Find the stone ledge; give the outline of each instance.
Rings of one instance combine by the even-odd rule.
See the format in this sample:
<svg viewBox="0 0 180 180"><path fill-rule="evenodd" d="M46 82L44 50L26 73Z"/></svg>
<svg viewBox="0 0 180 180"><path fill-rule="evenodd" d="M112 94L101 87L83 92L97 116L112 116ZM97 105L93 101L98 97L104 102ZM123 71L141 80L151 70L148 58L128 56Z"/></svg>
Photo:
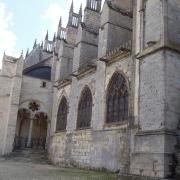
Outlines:
<svg viewBox="0 0 180 180"><path fill-rule="evenodd" d="M138 133L134 136L141 136L156 135L171 135L176 136L176 132L174 131L162 129L158 130L154 130L142 131L136 132Z"/></svg>
<svg viewBox="0 0 180 180"><path fill-rule="evenodd" d="M137 59L142 60L143 60L143 58L152 54L153 53L160 51L167 50L171 50L179 53L180 51L180 45L178 45L168 42L170 43L165 44L161 44L161 42L159 41L157 42L156 42L151 46L148 47L141 52L135 55Z"/></svg>
<svg viewBox="0 0 180 180"><path fill-rule="evenodd" d="M174 180L176 179L168 178L169 179L165 178L162 178L158 177L160 178L150 177L145 176L131 175L119 175L119 176L118 180Z"/></svg>

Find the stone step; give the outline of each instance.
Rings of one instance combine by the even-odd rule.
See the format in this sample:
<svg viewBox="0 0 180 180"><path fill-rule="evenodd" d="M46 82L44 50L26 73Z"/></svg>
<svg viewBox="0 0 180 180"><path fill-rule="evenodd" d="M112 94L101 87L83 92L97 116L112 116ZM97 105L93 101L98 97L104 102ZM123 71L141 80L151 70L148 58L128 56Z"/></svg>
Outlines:
<svg viewBox="0 0 180 180"><path fill-rule="evenodd" d="M50 162L47 157L47 152L43 150L38 150L28 149L25 149L21 150L17 150L6 156L5 157L6 160L12 160L12 159L17 161L30 162L36 162L46 164L50 164Z"/></svg>

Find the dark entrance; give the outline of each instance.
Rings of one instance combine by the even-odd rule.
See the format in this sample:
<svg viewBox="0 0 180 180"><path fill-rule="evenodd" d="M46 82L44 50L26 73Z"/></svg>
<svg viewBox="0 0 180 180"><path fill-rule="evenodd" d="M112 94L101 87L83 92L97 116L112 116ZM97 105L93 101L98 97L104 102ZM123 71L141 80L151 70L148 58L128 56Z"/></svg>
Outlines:
<svg viewBox="0 0 180 180"><path fill-rule="evenodd" d="M16 149L25 148L27 147L28 139L28 135L30 124L30 111L27 109L20 109L18 112L17 122L16 133L14 143L14 148Z"/></svg>
<svg viewBox="0 0 180 180"><path fill-rule="evenodd" d="M46 145L47 129L47 116L45 113L41 112L37 112L34 116L34 118L31 118L31 114L29 110L25 109L21 109L18 113L17 123L16 132L14 143L14 150L21 149L29 148L36 149L45 149Z"/></svg>
<svg viewBox="0 0 180 180"><path fill-rule="evenodd" d="M46 145L47 129L47 115L45 113L41 112L40 112L36 114L35 115L35 116L33 120L32 136L31 141L31 147L37 149L45 149Z"/></svg>

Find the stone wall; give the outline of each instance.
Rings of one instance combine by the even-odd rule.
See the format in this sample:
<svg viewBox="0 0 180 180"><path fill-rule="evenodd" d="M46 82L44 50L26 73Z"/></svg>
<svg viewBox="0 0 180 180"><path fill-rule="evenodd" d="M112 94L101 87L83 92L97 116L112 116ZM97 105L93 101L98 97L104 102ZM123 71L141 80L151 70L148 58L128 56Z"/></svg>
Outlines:
<svg viewBox="0 0 180 180"><path fill-rule="evenodd" d="M140 74L139 115L139 132L135 136L135 147L131 161L131 169L133 174L144 176L157 177L172 177L172 168L174 163L172 158L175 150L174 147L176 143L175 133L180 115L179 117L180 94L178 90L180 86L178 82L180 75L178 70L179 68L179 55L172 51L167 50L163 50L155 53L150 56L145 56L140 62Z"/></svg>
<svg viewBox="0 0 180 180"><path fill-rule="evenodd" d="M59 53L58 57L59 59L56 63L58 67L57 69L56 80L62 80L66 78L72 73L73 65L73 59L74 45L65 43L65 42L61 40L59 43L60 43Z"/></svg>
<svg viewBox="0 0 180 180"><path fill-rule="evenodd" d="M27 107L25 107L22 105L34 100L41 103L43 107L41 107L41 111L43 111L47 113L50 121L51 117L52 109L52 92L53 94L52 87L52 83L51 81L43 80L26 76L23 76L22 83L22 87L20 99L20 108L28 108L28 104ZM42 83L44 82L46 83L46 87L42 87Z"/></svg>
<svg viewBox="0 0 180 180"><path fill-rule="evenodd" d="M166 128L171 130L175 130L177 127L178 122L180 119L180 90L179 92L180 86L180 54L176 52L172 51L166 51L165 56L165 62L166 60L165 67L165 74L166 92L166 97L165 116L166 116L165 123Z"/></svg>
<svg viewBox="0 0 180 180"><path fill-rule="evenodd" d="M128 164L127 165L128 153L129 150L128 145L128 132L125 127L125 129L104 130L102 131L84 130L71 133L58 133L53 137L51 141L51 145L49 151L50 159L56 164L77 166L83 168L97 169L101 170L105 169L110 170L115 172L120 170L122 172L126 172Z"/></svg>
<svg viewBox="0 0 180 180"><path fill-rule="evenodd" d="M12 152L14 140L16 126L18 107L19 109L19 104L21 88L23 63L23 57L17 58L12 57L4 55L3 59L2 72L0 76L0 81L1 85L0 92L0 112L1 116L0 119L1 123L0 136L1 136L0 141L0 155L8 154L8 153Z"/></svg>
<svg viewBox="0 0 180 180"><path fill-rule="evenodd" d="M95 169L106 169L112 171L120 171L123 173L127 172L129 167L129 157L131 133L129 129L129 122L127 121L120 125L106 125L105 121L106 115L105 116L106 108L106 95L109 82L114 73L118 71L125 76L129 89L129 117L133 117L132 103L133 105L133 89L130 87L133 80L133 61L131 57L127 57L129 58L115 59L115 62L107 65L97 63L97 70L87 74L85 74L78 78L73 77L71 83L62 87L54 88L54 101L51 126L51 142L49 148L49 158L56 164L74 165L80 167L85 167ZM91 128L87 130L76 130L77 114L78 104L82 90L86 85L90 88L93 98ZM60 101L63 96L67 98L69 110L68 111L67 126L66 131L62 132L56 132L57 113Z"/></svg>
<svg viewBox="0 0 180 180"><path fill-rule="evenodd" d="M87 27L95 31L96 32L98 32L99 27L100 23L99 21L100 17L100 14L97 10L97 12L93 10L86 8L84 14L84 21Z"/></svg>
<svg viewBox="0 0 180 180"><path fill-rule="evenodd" d="M162 27L164 22L162 21L163 11L162 1L158 0L148 0L148 1L144 3L146 3L145 8L145 15L144 15L146 19L145 24L145 30L144 28L145 36L144 38L145 46L147 46L147 43L152 42L154 42L155 43L160 41L162 37ZM154 33L155 32L157 33Z"/></svg>
<svg viewBox="0 0 180 180"><path fill-rule="evenodd" d="M175 47L179 47L180 43L180 36L179 32L180 30L179 26L176 25L180 23L179 13L180 15L180 4L179 0L172 0L174 1L169 0L167 5L168 9L167 7L167 19L168 33L169 43L170 43Z"/></svg>
<svg viewBox="0 0 180 180"><path fill-rule="evenodd" d="M176 143L175 136L178 122L180 118L180 86L179 79L180 75L179 34L179 12L180 4L178 0L149 0L143 1L121 0L114 0L105 2L101 15L101 23L99 28L99 23L100 13L91 10L86 7L84 22L78 28L68 27L67 36L67 42L58 39L55 56L53 59L53 70L56 71L56 81L54 85L52 82L23 76L21 78L22 63L16 65L17 59L9 57L5 57L0 82L2 86L0 90L0 154L11 152L15 131L17 112L18 108L28 108L28 103L33 100L38 101L41 106L40 111L48 113L50 143L48 147L49 153L49 157L53 163L75 166L94 169L106 169L112 171L119 171L123 180L128 179L156 179L172 177L172 168L175 163L172 158L175 150L174 146ZM106 99L108 86L112 76L116 72L120 72L126 79L129 93L128 118L122 124L106 124ZM78 130L77 127L78 104L81 97L81 93L87 85L91 91L93 100L92 105L92 116L90 128L85 130ZM64 95L68 103L68 109L67 126L65 131L61 132L56 131L57 114L60 102ZM116 49L133 38L136 53L132 54L125 48ZM38 48L33 50L32 55L32 64L25 64L26 68L38 62L40 53ZM88 61L93 61L93 66L86 66L85 71L79 70L79 65ZM52 61L51 54L44 53L43 58L50 58L42 65L51 65ZM135 18L132 18L132 4L134 9ZM42 82L46 82L46 87L42 87ZM60 81L67 76L69 80ZM71 74L72 68L75 73ZM97 38L99 29L99 39Z"/></svg>
<svg viewBox="0 0 180 180"><path fill-rule="evenodd" d="M4 152L5 138L7 125L8 121L7 123L9 109L10 93L12 81L13 80L7 77L4 77L0 76L0 82L1 86L0 91L0 125L1 123L0 128L0 154L1 156ZM2 86L3 84L7 86Z"/></svg>
<svg viewBox="0 0 180 180"><path fill-rule="evenodd" d="M99 58L106 55L106 54L114 49L119 47L126 43L127 42L132 39L132 17L131 12L127 11L127 7L125 6L121 6L119 5L123 3L114 1L112 2L105 2L104 6L102 10L101 18L101 22L99 32L99 45L98 54ZM127 0L128 4L124 3L129 6L129 1L128 2Z"/></svg>

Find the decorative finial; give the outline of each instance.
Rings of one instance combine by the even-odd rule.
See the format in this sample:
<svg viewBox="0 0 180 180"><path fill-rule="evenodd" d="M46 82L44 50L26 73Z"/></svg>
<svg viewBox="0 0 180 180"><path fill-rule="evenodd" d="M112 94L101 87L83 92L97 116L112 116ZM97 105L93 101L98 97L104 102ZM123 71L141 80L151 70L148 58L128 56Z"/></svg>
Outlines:
<svg viewBox="0 0 180 180"><path fill-rule="evenodd" d="M29 49L28 47L26 54L25 58L26 57L27 58L29 54Z"/></svg>
<svg viewBox="0 0 180 180"><path fill-rule="evenodd" d="M33 48L34 50L37 46L37 40L36 38L33 46Z"/></svg>
<svg viewBox="0 0 180 180"><path fill-rule="evenodd" d="M62 17L60 17L59 23L59 27L62 27Z"/></svg>
<svg viewBox="0 0 180 180"><path fill-rule="evenodd" d="M43 47L43 42L42 40L41 47L42 49Z"/></svg>
<svg viewBox="0 0 180 180"><path fill-rule="evenodd" d="M81 3L79 11L79 14L82 18L82 3Z"/></svg>
<svg viewBox="0 0 180 180"><path fill-rule="evenodd" d="M56 33L54 33L53 42L57 41L56 40Z"/></svg>
<svg viewBox="0 0 180 180"><path fill-rule="evenodd" d="M21 57L23 57L23 48L21 52Z"/></svg>
<svg viewBox="0 0 180 180"><path fill-rule="evenodd" d="M48 29L46 35L45 40L48 40Z"/></svg>
<svg viewBox="0 0 180 180"><path fill-rule="evenodd" d="M6 53L5 55L5 51L4 49L3 58L2 56L2 61L5 61ZM0 58L0 60L1 60L1 59Z"/></svg>
<svg viewBox="0 0 180 180"><path fill-rule="evenodd" d="M73 6L73 0L72 1L70 9L70 12L73 12L74 7Z"/></svg>

